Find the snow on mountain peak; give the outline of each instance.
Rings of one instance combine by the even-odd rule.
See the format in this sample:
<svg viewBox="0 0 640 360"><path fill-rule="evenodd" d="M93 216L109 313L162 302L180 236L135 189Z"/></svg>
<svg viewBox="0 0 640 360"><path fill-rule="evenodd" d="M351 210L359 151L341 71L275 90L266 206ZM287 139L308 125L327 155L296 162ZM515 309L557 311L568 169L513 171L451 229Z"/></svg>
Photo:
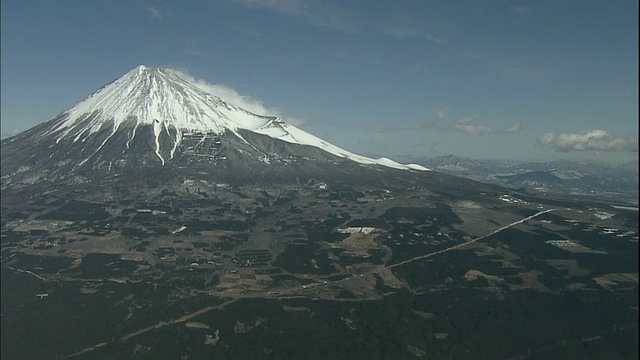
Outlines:
<svg viewBox="0 0 640 360"><path fill-rule="evenodd" d="M387 159L372 159L354 154L324 141L273 116L253 113L226 101L185 79L177 72L171 70L140 65L121 77L103 87L87 98L61 114L60 119L45 135L55 136L57 142L72 137L73 143L88 136L108 128L111 133L102 143L98 149L102 148L118 130L125 127L133 130L128 132L130 137L129 142L135 137L139 126L152 126L156 145L156 154L164 164L166 159L161 155L159 136L163 133L171 135L174 143L172 153L176 149L184 133L215 133L220 134L229 131L242 139L238 129L248 130L292 143L314 146L338 156L347 158L363 164L376 164L400 169L429 170L418 165L402 165Z"/></svg>
<svg viewBox="0 0 640 360"><path fill-rule="evenodd" d="M178 76L175 72L165 69L147 67L140 65L120 78L102 88L92 95L67 111L68 119L55 128L55 132L61 131L63 136L79 125L85 127L85 131L94 132L101 128L105 122L112 123L114 130L126 122L134 122L138 125L172 126L180 130L199 132L199 131L223 133L225 129L234 130L242 128L251 130L260 127L274 117L256 115L226 102L214 95L208 93ZM86 124L86 116L99 111L100 116Z"/></svg>

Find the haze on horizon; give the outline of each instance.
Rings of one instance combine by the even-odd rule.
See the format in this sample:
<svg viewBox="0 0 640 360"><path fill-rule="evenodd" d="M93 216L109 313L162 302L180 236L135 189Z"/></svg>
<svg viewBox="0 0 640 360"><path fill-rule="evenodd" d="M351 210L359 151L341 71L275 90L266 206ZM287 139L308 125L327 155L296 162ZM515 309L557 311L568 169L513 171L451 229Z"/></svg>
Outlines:
<svg viewBox="0 0 640 360"><path fill-rule="evenodd" d="M179 5L160 1L132 2L122 1L67 2L3 0L2 4L1 61L1 122L3 138L34 126L75 105L96 90L140 64L176 69L224 99L262 115L275 115L342 148L362 155L409 155L429 157L451 154L472 158L544 161L587 158L607 162L638 161L638 4L634 1L552 2L505 1L453 3L408 1L399 6L390 2L357 2L286 0L184 1Z"/></svg>

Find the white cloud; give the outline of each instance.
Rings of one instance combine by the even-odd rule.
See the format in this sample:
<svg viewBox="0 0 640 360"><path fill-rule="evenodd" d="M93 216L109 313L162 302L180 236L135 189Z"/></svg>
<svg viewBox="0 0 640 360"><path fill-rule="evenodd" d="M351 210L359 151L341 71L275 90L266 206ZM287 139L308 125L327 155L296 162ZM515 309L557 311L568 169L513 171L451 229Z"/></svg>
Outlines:
<svg viewBox="0 0 640 360"><path fill-rule="evenodd" d="M301 126L306 124L309 122L305 119L296 117L285 117L283 120L289 124L295 126Z"/></svg>
<svg viewBox="0 0 640 360"><path fill-rule="evenodd" d="M511 8L511 12L516 15L524 16L533 14L534 11L532 7L526 6L520 5L522 6L515 6Z"/></svg>
<svg viewBox="0 0 640 360"><path fill-rule="evenodd" d="M475 123L475 119L480 116L480 113L473 114L473 115L459 119L453 126L453 130L454 130L468 134L475 135L493 132L493 129L489 127L484 125L480 125Z"/></svg>
<svg viewBox="0 0 640 360"><path fill-rule="evenodd" d="M522 124L519 122L514 123L505 129L496 129L490 126L476 123L476 119L482 114L478 113L475 113L459 119L452 124L450 123L446 123L438 126L438 129L448 131L456 131L471 135L478 135L491 133L494 134L509 134L517 132L522 129ZM426 122L425 127L429 127L442 121L447 116L447 109L443 108L435 112L432 119Z"/></svg>
<svg viewBox="0 0 640 360"><path fill-rule="evenodd" d="M287 16L307 19L316 25L326 27L345 32L352 33L357 32L356 20L357 18L348 14L347 9L340 7L329 2L317 2L301 0L234 0L234 2L240 5L251 8L260 8L265 9Z"/></svg>
<svg viewBox="0 0 640 360"><path fill-rule="evenodd" d="M262 101L240 94L235 90L229 86L218 84L213 84L195 78L183 70L172 69L172 71L199 88L232 104L258 115L269 116L276 116L287 123L296 126L300 126L306 124L306 120L301 118L284 116L278 109L268 107L264 105Z"/></svg>
<svg viewBox="0 0 640 360"><path fill-rule="evenodd" d="M401 127L385 125L386 124L373 124L367 128L367 131L372 132L384 133L402 131L406 130L405 128Z"/></svg>
<svg viewBox="0 0 640 360"><path fill-rule="evenodd" d="M152 18L159 20L160 20L163 18L163 14L157 7L149 6L151 7L147 7L147 9L149 12Z"/></svg>
<svg viewBox="0 0 640 360"><path fill-rule="evenodd" d="M520 131L522 128L522 123L518 122L516 122L506 129L500 132L510 133L514 133Z"/></svg>
<svg viewBox="0 0 640 360"><path fill-rule="evenodd" d="M16 130L4 131L4 130L0 132L0 139L3 139L14 136L23 131L21 130Z"/></svg>
<svg viewBox="0 0 640 360"><path fill-rule="evenodd" d="M487 133L492 132L491 128L487 126L474 124L466 124L456 123L455 125L454 123L454 128L459 131L468 134L475 135Z"/></svg>
<svg viewBox="0 0 640 360"><path fill-rule="evenodd" d="M615 136L604 130L598 129L593 130L589 130L578 133L560 133L552 132L546 133L538 137L537 144L546 147L552 148L559 152L584 151L619 151L638 152L638 138L626 138Z"/></svg>
<svg viewBox="0 0 640 360"><path fill-rule="evenodd" d="M349 2L337 0L314 1L310 0L233 0L236 4L255 9L265 9L286 16L305 19L317 26L325 27L347 33L360 33L371 31L403 39L408 38L420 38L440 44L446 44L446 40L440 36L435 35L425 29L425 22L412 16L411 10L395 7L389 8L393 10L373 10L369 12L365 12L350 6Z"/></svg>
<svg viewBox="0 0 640 360"><path fill-rule="evenodd" d="M192 50L188 50L187 53L194 56L206 58L211 58L211 55L203 51L198 50L194 49L190 49Z"/></svg>
<svg viewBox="0 0 640 360"><path fill-rule="evenodd" d="M544 67L540 65L512 64L508 64L498 68L498 72L499 71L509 76L524 80L543 80L548 79L551 75L550 71Z"/></svg>
<svg viewBox="0 0 640 360"><path fill-rule="evenodd" d="M448 110L447 108L442 108L440 109L436 110L434 114L437 121L441 121L446 117Z"/></svg>
<svg viewBox="0 0 640 360"><path fill-rule="evenodd" d="M469 116L459 119L456 123L457 124L472 124L480 115L480 113L475 113Z"/></svg>
<svg viewBox="0 0 640 360"><path fill-rule="evenodd" d="M432 113L432 116L421 125L422 128L429 128L439 123L444 120L447 114L448 110L447 108L440 108Z"/></svg>
<svg viewBox="0 0 640 360"><path fill-rule="evenodd" d="M434 42L441 44L446 44L446 40L442 38L438 37L426 32L419 30L416 28L404 28L396 27L394 28L388 28L384 31L389 35L403 39L408 38L422 38Z"/></svg>
<svg viewBox="0 0 640 360"><path fill-rule="evenodd" d="M256 8L264 8L269 9L276 12L288 15L293 15L305 13L308 10L309 4L303 0L232 0L236 3L247 7Z"/></svg>

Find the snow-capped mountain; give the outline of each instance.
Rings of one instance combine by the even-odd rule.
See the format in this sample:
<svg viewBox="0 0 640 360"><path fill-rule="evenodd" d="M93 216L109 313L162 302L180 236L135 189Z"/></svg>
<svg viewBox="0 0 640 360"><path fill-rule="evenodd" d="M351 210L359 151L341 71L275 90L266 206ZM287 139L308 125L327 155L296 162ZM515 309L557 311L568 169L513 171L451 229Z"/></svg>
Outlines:
<svg viewBox="0 0 640 360"><path fill-rule="evenodd" d="M347 160L363 166L381 166L406 170L429 170L419 165L403 165L386 158L374 159L354 154L310 134L275 117L256 114L230 103L186 80L172 70L138 66L123 76L106 85L84 100L46 122L20 134L2 141L2 174L5 179L28 171L31 177L66 177L78 174L85 176L114 175L126 167L141 169L169 166L183 167L193 162L225 165L224 160L247 162L258 161L263 164L294 165L304 160L322 158L326 161L339 162Z"/></svg>

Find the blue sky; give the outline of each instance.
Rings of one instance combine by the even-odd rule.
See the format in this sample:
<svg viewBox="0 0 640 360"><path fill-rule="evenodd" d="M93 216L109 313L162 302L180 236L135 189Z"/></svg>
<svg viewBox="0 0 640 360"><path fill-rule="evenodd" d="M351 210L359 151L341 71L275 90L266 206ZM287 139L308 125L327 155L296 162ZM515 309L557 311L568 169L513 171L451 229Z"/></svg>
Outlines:
<svg viewBox="0 0 640 360"><path fill-rule="evenodd" d="M220 85L234 94L237 101L276 114L307 131L348 150L366 155L399 155L436 156L451 154L465 157L543 161L585 158L617 162L638 160L638 4L636 0L602 1L376 1L246 0L224 1L190 0L175 1L75 0L2 0L1 7L1 124L3 137L33 127L77 103L102 86L140 64L179 69L204 82Z"/></svg>

